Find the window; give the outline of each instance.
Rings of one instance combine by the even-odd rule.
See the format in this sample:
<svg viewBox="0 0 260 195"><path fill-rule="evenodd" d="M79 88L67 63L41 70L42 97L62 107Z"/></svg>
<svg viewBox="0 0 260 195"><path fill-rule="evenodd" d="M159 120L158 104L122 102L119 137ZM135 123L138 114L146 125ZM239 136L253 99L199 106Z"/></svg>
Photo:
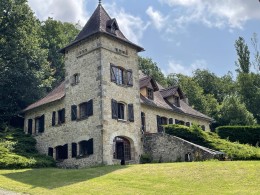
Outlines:
<svg viewBox="0 0 260 195"><path fill-rule="evenodd" d="M185 125L185 122L181 120L175 119L175 124L184 125Z"/></svg>
<svg viewBox="0 0 260 195"><path fill-rule="evenodd" d="M62 146L57 146L56 149L56 160L61 160L68 159L68 144L66 144Z"/></svg>
<svg viewBox="0 0 260 195"><path fill-rule="evenodd" d="M58 111L58 124L59 124L65 123L65 108L64 108Z"/></svg>
<svg viewBox="0 0 260 195"><path fill-rule="evenodd" d="M113 153L114 159L125 160L131 160L131 146L129 140L126 139L122 137L115 137L113 141L113 151L114 151Z"/></svg>
<svg viewBox="0 0 260 195"><path fill-rule="evenodd" d="M154 99L153 92L154 92L153 89L147 88L147 97L152 100Z"/></svg>
<svg viewBox="0 0 260 195"><path fill-rule="evenodd" d="M173 124L173 118L169 118L169 124Z"/></svg>
<svg viewBox="0 0 260 195"><path fill-rule="evenodd" d="M124 115L125 109L125 105L122 103L118 103L118 119L120 119L124 120L125 118L125 113Z"/></svg>
<svg viewBox="0 0 260 195"><path fill-rule="evenodd" d="M32 119L28 119L28 134L32 134L32 124L33 120Z"/></svg>
<svg viewBox="0 0 260 195"><path fill-rule="evenodd" d="M93 154L93 138L91 139L87 140L89 141L84 140L80 142L79 143L79 155L81 156L85 156Z"/></svg>
<svg viewBox="0 0 260 195"><path fill-rule="evenodd" d="M72 105L71 108L71 120L74 121L77 119L77 106L76 105Z"/></svg>
<svg viewBox="0 0 260 195"><path fill-rule="evenodd" d="M167 125L168 123L168 118L164 117L161 117L161 125Z"/></svg>
<svg viewBox="0 0 260 195"><path fill-rule="evenodd" d="M56 122L56 113L57 112L53 111L52 116L52 126L55 126Z"/></svg>
<svg viewBox="0 0 260 195"><path fill-rule="evenodd" d="M111 64L110 68L111 80L113 82L119 85L122 85L133 86L132 70L125 70L124 68L116 66Z"/></svg>
<svg viewBox="0 0 260 195"><path fill-rule="evenodd" d="M126 116L126 104L119 102L115 101L117 100L112 99L111 102L112 115L112 119L117 119L124 120L128 119L131 122L134 122L134 109L133 104L128 104L128 118Z"/></svg>
<svg viewBox="0 0 260 195"><path fill-rule="evenodd" d="M72 158L75 158L77 155L77 143L72 143Z"/></svg>
<svg viewBox="0 0 260 195"><path fill-rule="evenodd" d="M42 117L37 117L35 120L35 132L43 133L44 131L44 115L40 116Z"/></svg>
<svg viewBox="0 0 260 195"><path fill-rule="evenodd" d="M77 73L72 76L72 81L71 85L77 85L79 82L79 73Z"/></svg>
<svg viewBox="0 0 260 195"><path fill-rule="evenodd" d="M54 157L53 156L53 148L49 147L48 150L48 156Z"/></svg>
<svg viewBox="0 0 260 195"><path fill-rule="evenodd" d="M143 112L141 112L141 125L142 131L146 132L144 131L146 131L146 127L145 122L146 124L145 119L145 113Z"/></svg>
<svg viewBox="0 0 260 195"><path fill-rule="evenodd" d="M88 100L90 101L82 103L79 105L80 115L80 119L88 118L88 117L93 115L93 100Z"/></svg>
<svg viewBox="0 0 260 195"><path fill-rule="evenodd" d="M190 122L186 122L186 124L184 124L188 127L190 127Z"/></svg>
<svg viewBox="0 0 260 195"><path fill-rule="evenodd" d="M204 132L205 130L205 126L203 124L201 127Z"/></svg>

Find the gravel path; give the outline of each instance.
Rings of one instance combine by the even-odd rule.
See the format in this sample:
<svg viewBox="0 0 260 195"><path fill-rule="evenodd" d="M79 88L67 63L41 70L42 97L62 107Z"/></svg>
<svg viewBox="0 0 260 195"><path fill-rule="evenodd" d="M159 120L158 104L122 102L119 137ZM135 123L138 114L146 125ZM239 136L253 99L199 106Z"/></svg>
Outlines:
<svg viewBox="0 0 260 195"><path fill-rule="evenodd" d="M21 195L18 193L6 190L0 188L0 195Z"/></svg>

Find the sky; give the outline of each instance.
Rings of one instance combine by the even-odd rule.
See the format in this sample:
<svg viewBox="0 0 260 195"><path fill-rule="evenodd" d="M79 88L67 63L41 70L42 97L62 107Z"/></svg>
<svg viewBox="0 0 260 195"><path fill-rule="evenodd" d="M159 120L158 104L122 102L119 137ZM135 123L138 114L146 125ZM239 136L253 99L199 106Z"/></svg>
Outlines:
<svg viewBox="0 0 260 195"><path fill-rule="evenodd" d="M181 73L187 75L192 75L192 72L197 68L209 70L219 76L223 76L230 71L235 78L235 62L237 59L236 51L234 45L239 36L243 37L248 45L252 55L254 52L251 42L253 33L257 33L260 40L260 2L257 0L152 0L103 0L102 4L108 13L112 18L116 18L120 29L128 39L144 48L144 52L138 53L142 56L151 58L155 62L165 75L172 73ZM98 5L98 0L28 0L29 5L34 12L37 18L43 21L50 17L63 22L79 23L83 27Z"/></svg>

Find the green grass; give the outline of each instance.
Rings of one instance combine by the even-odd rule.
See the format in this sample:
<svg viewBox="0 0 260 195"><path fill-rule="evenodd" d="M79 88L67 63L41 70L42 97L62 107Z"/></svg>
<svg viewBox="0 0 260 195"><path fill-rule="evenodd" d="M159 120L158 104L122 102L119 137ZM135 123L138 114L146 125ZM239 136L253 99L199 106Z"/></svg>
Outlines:
<svg viewBox="0 0 260 195"><path fill-rule="evenodd" d="M207 162L175 163L159 164L132 165L128 166L109 166L81 169L60 169L54 168L34 169L12 170L0 170L0 188L24 193L35 194L87 194L260 194L260 190L259 186L260 180L260 161L209 161Z"/></svg>

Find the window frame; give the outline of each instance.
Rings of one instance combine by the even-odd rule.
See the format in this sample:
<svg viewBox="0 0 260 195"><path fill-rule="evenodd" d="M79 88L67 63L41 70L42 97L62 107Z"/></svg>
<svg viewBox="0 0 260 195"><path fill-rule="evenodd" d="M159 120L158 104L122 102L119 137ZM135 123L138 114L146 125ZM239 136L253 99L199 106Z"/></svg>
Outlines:
<svg viewBox="0 0 260 195"><path fill-rule="evenodd" d="M154 90L151 88L147 87L147 98L153 100L154 100Z"/></svg>

